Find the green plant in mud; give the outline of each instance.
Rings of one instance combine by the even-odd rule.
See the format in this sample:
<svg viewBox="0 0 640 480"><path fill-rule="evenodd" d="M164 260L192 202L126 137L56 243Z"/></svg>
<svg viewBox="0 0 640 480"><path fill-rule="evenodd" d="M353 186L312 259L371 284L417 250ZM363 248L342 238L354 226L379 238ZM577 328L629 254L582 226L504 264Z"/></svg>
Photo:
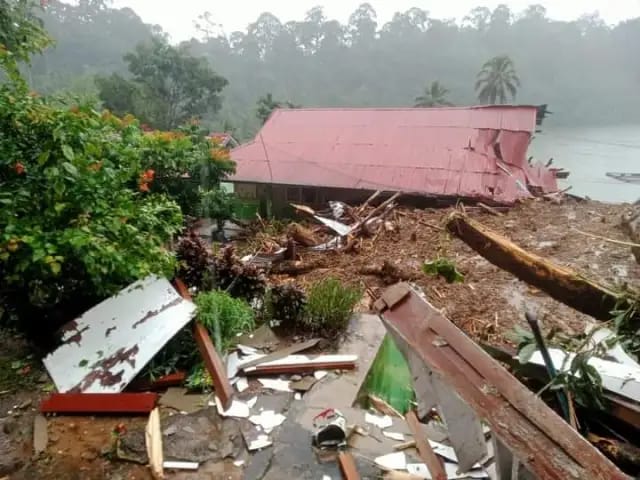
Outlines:
<svg viewBox="0 0 640 480"><path fill-rule="evenodd" d="M281 327L286 327L298 328L304 321L307 302L307 297L305 291L299 286L290 284L274 286L265 293L264 300L265 320L269 321L274 320L281 322Z"/></svg>
<svg viewBox="0 0 640 480"><path fill-rule="evenodd" d="M422 267L424 272L429 275L444 277L448 283L462 283L464 280L464 275L460 272L458 270L454 262L446 258L441 257L429 262L425 262Z"/></svg>
<svg viewBox="0 0 640 480"><path fill-rule="evenodd" d="M362 289L348 286L333 278L327 278L312 285L308 294L304 325L314 332L321 332L332 334L344 330L347 326L356 305L362 297Z"/></svg>
<svg viewBox="0 0 640 480"><path fill-rule="evenodd" d="M255 325L254 312L246 301L233 297L226 292L217 290L198 294L194 300L197 307L197 321L207 328L214 341L216 348L221 352L225 351L232 345L233 341L238 334L246 333L254 329Z"/></svg>

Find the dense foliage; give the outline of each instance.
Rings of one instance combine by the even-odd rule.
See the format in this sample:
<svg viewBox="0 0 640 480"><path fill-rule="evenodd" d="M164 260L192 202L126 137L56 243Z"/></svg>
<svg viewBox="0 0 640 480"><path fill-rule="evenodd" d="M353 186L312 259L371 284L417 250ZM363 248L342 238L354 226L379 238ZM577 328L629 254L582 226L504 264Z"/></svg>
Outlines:
<svg viewBox="0 0 640 480"><path fill-rule="evenodd" d="M147 166L157 145L142 132L133 119L121 120L107 113L102 115L84 106L65 109L53 107L44 99L30 93L18 84L0 88L0 241L0 286L4 307L24 314L31 308L48 311L62 304L83 305L82 299L93 300L113 293L127 284L152 272L172 276L175 257L164 247L183 224L179 205L164 195L147 194L142 178L152 179L153 173Z"/></svg>
<svg viewBox="0 0 640 480"><path fill-rule="evenodd" d="M221 108L221 100L220 93L227 83L225 79L215 73L209 66L207 61L190 55L184 49L171 46L164 39L155 38L148 44L139 44L134 50L123 57L127 63L132 79L127 79L116 73L108 77L97 77L97 82L100 98L105 106L119 115L131 113L156 128L168 130L174 129L194 118L198 118L207 113L214 113Z"/></svg>
<svg viewBox="0 0 640 480"><path fill-rule="evenodd" d="M363 3L345 24L327 18L321 8L314 8L302 19L285 23L269 13L262 14L245 30L222 36L219 28L208 23L216 15L204 16L200 22L200 38L186 43L193 56L205 56L215 71L230 82L224 91L223 109L211 121L219 129L225 120L237 128L237 137L248 138L261 123L256 114L258 99L270 91L276 98L307 106L411 106L426 84L437 80L450 91L447 100L457 105L465 105L478 102L475 84L477 75L485 61L505 54L513 61L522 84L518 91L517 102L549 105L554 114L548 121L566 125L635 122L640 105L640 97L637 93L640 74L640 58L635 49L640 43L640 17L610 26L596 15L586 15L573 21L550 20L543 6L532 5L523 11L513 11L503 5L494 8L476 7L460 22L435 18L420 7L401 12L383 24L372 7ZM51 91L66 88L73 78L99 72L108 75L114 72L125 74L127 69L122 57L143 41L148 42L157 29L145 25L131 10L109 8L103 0L82 0L78 6L51 0L43 18L58 46L35 61L32 75L37 89Z"/></svg>
<svg viewBox="0 0 640 480"><path fill-rule="evenodd" d="M216 290L200 293L195 297L195 302L198 309L197 320L207 328L211 335L219 352L223 352L227 350L238 334L249 332L254 328L255 324L253 311L246 301L234 297L223 291Z"/></svg>
<svg viewBox="0 0 640 480"><path fill-rule="evenodd" d="M329 334L340 332L346 328L356 305L362 297L362 293L360 289L344 285L338 280L334 278L328 278L312 285L309 290L306 308L305 322L308 328L314 331Z"/></svg>

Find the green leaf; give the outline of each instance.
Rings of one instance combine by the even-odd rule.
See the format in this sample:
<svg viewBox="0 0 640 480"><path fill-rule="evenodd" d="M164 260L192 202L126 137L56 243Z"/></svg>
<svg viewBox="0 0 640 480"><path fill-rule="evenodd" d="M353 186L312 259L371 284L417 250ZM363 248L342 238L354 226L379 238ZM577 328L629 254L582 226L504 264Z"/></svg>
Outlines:
<svg viewBox="0 0 640 480"><path fill-rule="evenodd" d="M49 264L49 265L53 274L56 275L58 275L59 274L61 270L61 266L60 263L56 262L53 262Z"/></svg>
<svg viewBox="0 0 640 480"><path fill-rule="evenodd" d="M75 157L73 149L68 145L62 145L61 149L64 156L67 160L72 161L73 161Z"/></svg>
<svg viewBox="0 0 640 480"><path fill-rule="evenodd" d="M50 156L51 151L49 150L45 150L39 155L37 161L40 166L44 165L48 160Z"/></svg>
<svg viewBox="0 0 640 480"><path fill-rule="evenodd" d="M88 361L87 359L84 359L79 362L79 367L83 367L87 366L89 362Z"/></svg>
<svg viewBox="0 0 640 480"><path fill-rule="evenodd" d="M521 364L527 364L530 360L532 356L537 350L537 345L533 342L522 347L518 353L518 359Z"/></svg>
<svg viewBox="0 0 640 480"><path fill-rule="evenodd" d="M76 167L72 164L68 162L62 162L62 167L71 175L75 177L78 176L78 171Z"/></svg>

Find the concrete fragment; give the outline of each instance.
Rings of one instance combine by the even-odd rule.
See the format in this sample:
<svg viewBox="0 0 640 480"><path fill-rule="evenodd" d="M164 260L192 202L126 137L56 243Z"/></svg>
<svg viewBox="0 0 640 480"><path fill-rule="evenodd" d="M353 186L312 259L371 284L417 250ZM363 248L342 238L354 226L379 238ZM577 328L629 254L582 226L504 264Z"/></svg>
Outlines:
<svg viewBox="0 0 640 480"><path fill-rule="evenodd" d="M286 420L285 416L281 414L277 414L273 411L269 410L270 411L263 411L258 415L254 415L248 418L253 424L258 425L267 433L269 433L276 427L282 424Z"/></svg>
<svg viewBox="0 0 640 480"><path fill-rule="evenodd" d="M384 416L380 416L368 413L365 413L365 420L366 422L376 426L381 429L389 428L394 424L392 418L386 415Z"/></svg>
<svg viewBox="0 0 640 480"><path fill-rule="evenodd" d="M206 405L206 395L189 394L187 389L173 387L168 389L166 393L161 396L158 403L162 406L172 408L180 412L192 413L202 408Z"/></svg>
<svg viewBox="0 0 640 480"><path fill-rule="evenodd" d="M265 388L277 391L288 392L293 392L289 386L289 380L259 378L258 380Z"/></svg>

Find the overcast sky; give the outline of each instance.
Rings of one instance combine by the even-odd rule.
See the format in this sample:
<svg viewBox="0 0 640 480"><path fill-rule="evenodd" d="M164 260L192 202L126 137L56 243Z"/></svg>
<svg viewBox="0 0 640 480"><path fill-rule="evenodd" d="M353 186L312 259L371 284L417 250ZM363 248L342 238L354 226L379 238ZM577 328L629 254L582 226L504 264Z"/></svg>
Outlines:
<svg viewBox="0 0 640 480"><path fill-rule="evenodd" d="M302 19L306 11L317 5L323 5L327 16L346 22L349 16L363 0L230 0L225 1L203 0L114 0L113 4L118 7L127 6L135 10L145 22L160 25L170 34L173 41L181 41L197 35L194 25L194 20L205 11L210 11L216 23L222 24L226 33L238 30L245 30L247 25L255 20L261 12L268 11L274 14L283 22ZM558 19L572 20L585 13L592 13L598 11L607 23L615 23L627 18L640 16L640 0L510 0L504 1L460 0L369 0L378 13L379 22L383 23L389 20L395 11L404 11L415 6L429 11L434 18L463 18L474 6L485 5L492 8L501 3L505 3L518 13L532 3L538 3L546 6L550 17Z"/></svg>

